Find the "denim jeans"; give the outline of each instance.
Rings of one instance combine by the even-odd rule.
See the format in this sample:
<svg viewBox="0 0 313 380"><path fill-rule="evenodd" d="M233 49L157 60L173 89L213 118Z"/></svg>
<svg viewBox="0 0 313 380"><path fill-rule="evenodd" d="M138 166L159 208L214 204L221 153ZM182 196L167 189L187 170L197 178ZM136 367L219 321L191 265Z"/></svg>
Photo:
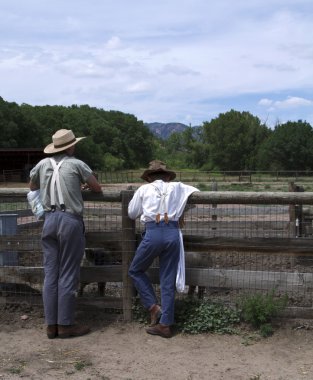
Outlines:
<svg viewBox="0 0 313 380"><path fill-rule="evenodd" d="M158 303L156 295L150 280L145 272L151 265L156 257L159 257L159 268L162 315L160 321L161 324L170 325L174 324L174 309L176 282L176 277L178 265L180 249L180 244L178 223L171 221L167 224L163 221L159 223L151 222L146 223L146 231L143 239L137 249L133 260L129 269L129 273L140 296L143 306L148 309L154 304Z"/></svg>

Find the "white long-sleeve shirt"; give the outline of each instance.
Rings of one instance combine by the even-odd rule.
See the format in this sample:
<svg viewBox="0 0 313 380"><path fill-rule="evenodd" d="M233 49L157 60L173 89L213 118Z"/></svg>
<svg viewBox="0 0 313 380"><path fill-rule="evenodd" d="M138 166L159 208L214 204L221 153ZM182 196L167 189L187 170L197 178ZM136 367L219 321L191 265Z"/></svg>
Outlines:
<svg viewBox="0 0 313 380"><path fill-rule="evenodd" d="M156 220L156 215L160 213L160 220L164 220L164 213L167 213L169 221L178 221L179 217L182 215L189 196L194 192L199 190L193 186L187 185L181 182L165 182L161 180L157 180L151 183L143 185L136 191L128 207L128 214L131 219L135 219L140 216L141 223L144 223Z"/></svg>

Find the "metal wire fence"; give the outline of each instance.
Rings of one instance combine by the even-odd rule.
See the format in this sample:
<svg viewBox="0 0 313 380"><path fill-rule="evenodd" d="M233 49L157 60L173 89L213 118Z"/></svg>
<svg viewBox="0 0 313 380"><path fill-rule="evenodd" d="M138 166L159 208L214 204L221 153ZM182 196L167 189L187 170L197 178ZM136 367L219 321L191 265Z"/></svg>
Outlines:
<svg viewBox="0 0 313 380"><path fill-rule="evenodd" d="M267 193L199 192L190 197L185 214L185 225L183 229L186 263L186 291L176 296L183 297L197 296L230 303L237 303L238 299L248 293L275 290L277 296L288 294L289 307L299 310L312 310L313 260L312 243L313 193ZM78 292L78 301L90 305L95 302L101 307L119 312L123 312L125 319L130 319L133 300L136 294L126 272L140 239L143 228L139 221L133 222L127 218L127 206L133 192L127 191L109 193L104 191L102 195L97 197L89 193L85 193L85 221L87 246L81 269L81 282ZM27 189L0 189L0 303L22 303L41 304L41 295L43 282L42 257L40 238L43 222L38 222L31 213L26 198ZM158 292L158 264L157 259L149 272Z"/></svg>

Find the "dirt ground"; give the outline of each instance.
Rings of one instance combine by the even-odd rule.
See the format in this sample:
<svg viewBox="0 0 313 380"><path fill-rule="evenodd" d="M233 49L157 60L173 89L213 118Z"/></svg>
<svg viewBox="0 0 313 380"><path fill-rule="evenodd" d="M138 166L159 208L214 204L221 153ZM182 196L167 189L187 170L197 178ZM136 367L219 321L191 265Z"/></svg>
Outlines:
<svg viewBox="0 0 313 380"><path fill-rule="evenodd" d="M247 329L243 330L237 335L224 335L212 334L188 335L177 332L171 339L148 335L145 331L145 326L137 323L127 323L99 312L78 312L77 319L80 323L88 323L92 330L90 334L79 338L49 340L46 336L42 309L1 306L0 313L0 379L33 379L117 380L121 379L134 380L165 380L169 379L190 380L292 380L313 379L313 320L286 320L280 321L273 336L261 339L258 334Z"/></svg>

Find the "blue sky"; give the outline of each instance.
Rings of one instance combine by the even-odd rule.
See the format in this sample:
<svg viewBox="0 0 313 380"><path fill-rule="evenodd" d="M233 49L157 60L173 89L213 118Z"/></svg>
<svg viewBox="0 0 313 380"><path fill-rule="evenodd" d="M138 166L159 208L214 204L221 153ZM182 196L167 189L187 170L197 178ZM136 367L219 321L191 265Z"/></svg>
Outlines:
<svg viewBox="0 0 313 380"><path fill-rule="evenodd" d="M272 127L277 123L302 120L313 124L313 0L305 0L105 0L0 0L0 96L6 101L36 105L60 105L85 104L106 110L116 110L132 114L145 122L179 122L194 126L210 120L231 109L250 112Z"/></svg>

